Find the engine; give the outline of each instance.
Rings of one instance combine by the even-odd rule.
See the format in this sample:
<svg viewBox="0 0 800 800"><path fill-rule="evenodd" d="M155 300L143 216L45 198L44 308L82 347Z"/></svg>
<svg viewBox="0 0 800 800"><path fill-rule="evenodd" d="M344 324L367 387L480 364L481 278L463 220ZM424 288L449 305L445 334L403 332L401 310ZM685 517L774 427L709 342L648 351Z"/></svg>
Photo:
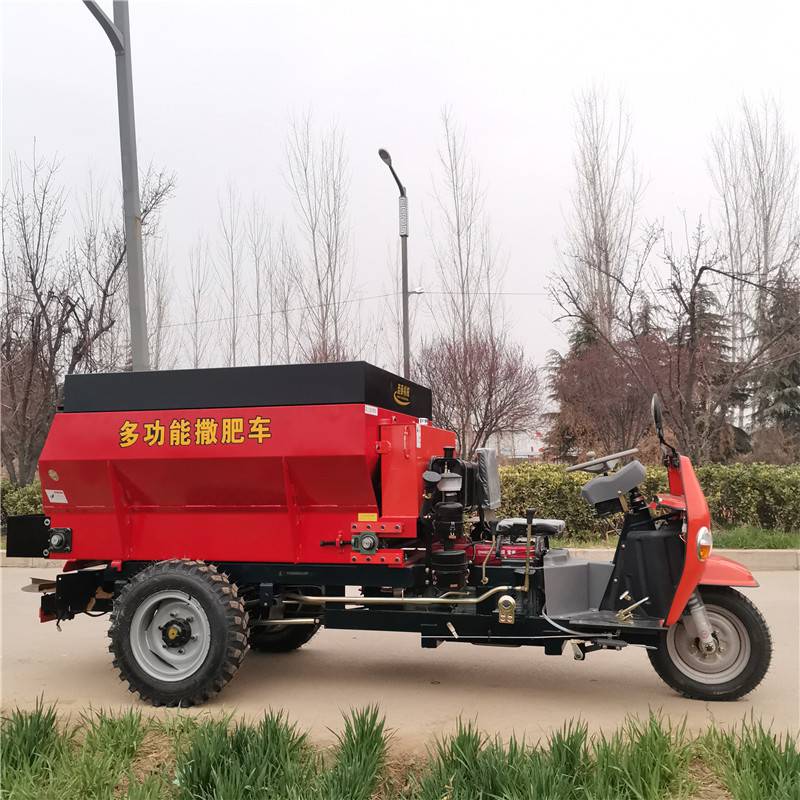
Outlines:
<svg viewBox="0 0 800 800"><path fill-rule="evenodd" d="M426 537L433 585L439 590L450 591L462 589L466 583L469 572L468 544L486 537L490 530L488 517L500 504L500 484L495 451L487 448L477 450L477 460L473 462L455 457L454 448L445 446L443 456L433 458L423 476L424 488L421 518ZM468 520L476 512L478 516L477 521Z"/></svg>

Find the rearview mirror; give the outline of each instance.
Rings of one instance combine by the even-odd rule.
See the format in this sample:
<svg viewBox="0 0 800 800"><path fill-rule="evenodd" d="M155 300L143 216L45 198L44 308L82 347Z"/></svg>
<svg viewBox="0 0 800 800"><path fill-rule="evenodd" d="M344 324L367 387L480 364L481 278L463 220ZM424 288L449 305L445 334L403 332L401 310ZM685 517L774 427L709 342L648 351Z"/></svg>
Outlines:
<svg viewBox="0 0 800 800"><path fill-rule="evenodd" d="M651 401L651 411L655 427L660 441L664 442L663 425L663 408L659 396L654 394Z"/></svg>

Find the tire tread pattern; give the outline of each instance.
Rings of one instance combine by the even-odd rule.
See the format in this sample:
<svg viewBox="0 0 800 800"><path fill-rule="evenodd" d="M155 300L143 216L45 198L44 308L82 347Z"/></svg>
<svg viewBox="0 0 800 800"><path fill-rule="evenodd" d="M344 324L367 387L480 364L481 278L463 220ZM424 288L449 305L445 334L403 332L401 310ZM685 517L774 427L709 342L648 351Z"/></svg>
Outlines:
<svg viewBox="0 0 800 800"><path fill-rule="evenodd" d="M284 630L271 634L260 634L259 628L251 628L249 644L252 650L264 653L283 653L295 650L303 646L318 632L320 625L287 626Z"/></svg>
<svg viewBox="0 0 800 800"><path fill-rule="evenodd" d="M236 585L213 564L197 560L171 559L154 563L139 571L127 582L114 602L108 634L110 640L109 651L113 656L113 666L119 673L120 680L128 683L129 690L154 706L185 707L202 704L218 693L236 674L249 648L248 641L249 617ZM136 609L128 608L130 596L144 583L160 576L168 576L177 574L201 580L224 612L227 630L224 658L213 673L205 677L191 692L179 698L161 691L141 678L128 662L123 645L123 637L128 637L129 623Z"/></svg>
<svg viewBox="0 0 800 800"><path fill-rule="evenodd" d="M754 603L746 596L730 587L724 586L706 586L699 589L704 603L717 604L732 610L731 605L740 604L745 614L750 616L756 630L747 629L751 639L752 654L750 662L745 669L744 673L726 684L704 686L686 676L675 667L668 655L665 639L657 651L648 651L648 656L656 672L663 681L674 690L686 698L707 701L730 701L739 699L754 690L766 676L770 666L773 646L770 629L763 615ZM763 638L761 642L752 640L754 632ZM748 620L743 620L746 626Z"/></svg>

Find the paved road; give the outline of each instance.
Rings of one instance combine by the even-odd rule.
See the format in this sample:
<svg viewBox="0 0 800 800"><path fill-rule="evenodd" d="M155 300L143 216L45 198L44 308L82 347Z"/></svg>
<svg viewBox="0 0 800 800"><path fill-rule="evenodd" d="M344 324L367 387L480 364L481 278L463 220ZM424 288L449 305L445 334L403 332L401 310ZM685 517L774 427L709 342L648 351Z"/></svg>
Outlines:
<svg viewBox="0 0 800 800"><path fill-rule="evenodd" d="M486 731L523 734L534 740L563 724L568 717L583 718L592 729L616 727L628 712L646 714L649 708L660 709L677 719L686 716L689 727L697 730L712 720L733 724L753 712L781 729L800 729L800 626L800 572L757 573L761 588L749 592L767 617L776 645L770 674L753 694L737 702L706 704L681 698L659 681L642 650L631 648L621 653L595 653L579 664L568 654L550 658L535 648L506 649L446 644L435 650L421 650L417 635L322 630L304 649L283 656L249 653L239 674L206 709L258 716L266 707L283 708L321 744L331 742L330 728L339 729L340 712L358 704L379 703L395 733L396 746L413 750L426 745L436 735L451 729L457 717L475 718ZM59 702L63 711L77 713L88 705L110 708L138 707L150 712L116 677L106 646L107 619L77 618L57 632L54 624L39 625L36 615L38 596L18 591L28 580L30 569L7 568L0 570L2 585L2 643L0 663L2 706L32 707L38 694Z"/></svg>

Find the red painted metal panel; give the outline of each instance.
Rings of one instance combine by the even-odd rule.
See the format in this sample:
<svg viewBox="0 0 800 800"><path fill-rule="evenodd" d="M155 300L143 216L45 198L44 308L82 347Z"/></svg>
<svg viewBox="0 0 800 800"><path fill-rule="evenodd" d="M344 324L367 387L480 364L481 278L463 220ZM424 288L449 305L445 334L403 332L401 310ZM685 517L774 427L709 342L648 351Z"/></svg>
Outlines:
<svg viewBox="0 0 800 800"><path fill-rule="evenodd" d="M332 405L56 414L40 460L44 507L54 526L73 528L71 559L150 560L178 557L223 560L337 563L349 562L351 526L361 514L379 517L376 489L379 479L379 430L387 419L410 431L416 448L417 418L380 411L380 422L374 408L358 404ZM388 471L404 488L404 499L393 508L416 521L421 473L431 454L440 454L442 438L452 443L452 434L422 425L424 446L409 457L391 458ZM339 536L347 547L320 547ZM416 524L403 526L415 535Z"/></svg>
<svg viewBox="0 0 800 800"><path fill-rule="evenodd" d="M404 518L417 520L422 500L422 485L421 476L434 456L441 456L445 447L455 447L455 436L453 432L426 425L399 421L381 425L380 431L381 443L381 467L382 515L388 518Z"/></svg>
<svg viewBox="0 0 800 800"><path fill-rule="evenodd" d="M706 563L701 561L697 554L697 534L701 527L710 527L710 515L706 499L694 472L690 459L685 456L680 456L679 474L675 476L676 468L669 466L669 480L671 492L675 494L675 488L680 484L686 507L686 529L685 537L686 547L684 568L665 624L672 624L679 619L692 593L702 578Z"/></svg>
<svg viewBox="0 0 800 800"><path fill-rule="evenodd" d="M758 582L747 567L731 559L712 554L706 562L701 581L701 585L714 585L758 587Z"/></svg>
<svg viewBox="0 0 800 800"><path fill-rule="evenodd" d="M686 505L683 497L670 494L660 494L656 496L656 501L650 504L650 507L655 509L659 507L659 506L675 510L685 511Z"/></svg>

